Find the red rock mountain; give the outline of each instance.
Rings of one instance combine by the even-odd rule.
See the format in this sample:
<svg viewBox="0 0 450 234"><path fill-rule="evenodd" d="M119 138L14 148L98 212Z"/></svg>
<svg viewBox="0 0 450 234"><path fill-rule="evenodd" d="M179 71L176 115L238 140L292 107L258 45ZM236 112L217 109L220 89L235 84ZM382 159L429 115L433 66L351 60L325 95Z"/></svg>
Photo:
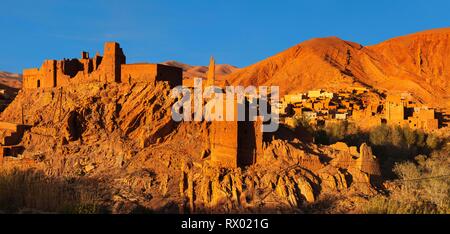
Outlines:
<svg viewBox="0 0 450 234"><path fill-rule="evenodd" d="M365 46L334 37L315 39L304 42L266 59L250 66L243 68L224 77L232 84L251 85L279 85L282 94L319 88L334 90L351 85L362 85L379 92L410 92L419 100L430 105L450 108L450 96L448 92L450 82L450 28L427 31L397 38L372 46Z"/></svg>
<svg viewBox="0 0 450 234"><path fill-rule="evenodd" d="M22 79L21 75L8 72L0 71L0 89L4 89L10 91L14 90L15 91L21 88L22 84L21 78Z"/></svg>
<svg viewBox="0 0 450 234"><path fill-rule="evenodd" d="M167 61L162 64L178 67L183 69L183 75L185 79L190 79L198 77L201 78L205 78L206 76L206 72L208 71L208 67L206 66L194 66L175 61ZM229 74L238 70L238 68L234 66L226 64L216 64L216 76L219 77Z"/></svg>

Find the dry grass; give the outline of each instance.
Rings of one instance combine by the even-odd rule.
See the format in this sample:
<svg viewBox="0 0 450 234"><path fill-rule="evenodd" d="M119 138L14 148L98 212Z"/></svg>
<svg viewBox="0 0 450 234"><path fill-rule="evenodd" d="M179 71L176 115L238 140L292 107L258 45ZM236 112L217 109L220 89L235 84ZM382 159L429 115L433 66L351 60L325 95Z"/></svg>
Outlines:
<svg viewBox="0 0 450 234"><path fill-rule="evenodd" d="M388 188L389 196L378 196L370 199L364 208L365 213L402 214L450 214L450 149L448 147L444 149L434 153L429 157L421 155L416 157L414 162L406 162L395 165L394 171L399 179L393 182L393 186Z"/></svg>
<svg viewBox="0 0 450 234"><path fill-rule="evenodd" d="M0 172L0 211L8 213L97 213L101 212L101 208L99 204L99 197L98 192L88 189L77 181L70 179L64 180L46 177L43 173L31 170L25 171L14 170L6 172Z"/></svg>

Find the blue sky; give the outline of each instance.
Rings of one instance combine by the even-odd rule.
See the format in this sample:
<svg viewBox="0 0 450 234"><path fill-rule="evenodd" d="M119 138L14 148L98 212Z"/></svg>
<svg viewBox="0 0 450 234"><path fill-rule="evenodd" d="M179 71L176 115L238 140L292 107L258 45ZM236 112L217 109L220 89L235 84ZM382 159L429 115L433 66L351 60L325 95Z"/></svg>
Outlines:
<svg viewBox="0 0 450 234"><path fill-rule="evenodd" d="M79 57L80 51L85 50L93 54L98 51L102 54L104 41L118 41L124 50L129 62L159 62L174 60L195 65L203 65L208 63L210 55L214 55L218 63L229 63L240 67L247 66L308 39L318 37L335 36L366 45L374 44L390 38L428 29L446 27L450 26L450 1L442 0L338 0L308 1L294 0L290 1L276 0L180 0L117 1L113 0L86 1L42 0L38 1L2 0L0 4L0 70L19 72L28 67L39 67L44 59L57 59Z"/></svg>

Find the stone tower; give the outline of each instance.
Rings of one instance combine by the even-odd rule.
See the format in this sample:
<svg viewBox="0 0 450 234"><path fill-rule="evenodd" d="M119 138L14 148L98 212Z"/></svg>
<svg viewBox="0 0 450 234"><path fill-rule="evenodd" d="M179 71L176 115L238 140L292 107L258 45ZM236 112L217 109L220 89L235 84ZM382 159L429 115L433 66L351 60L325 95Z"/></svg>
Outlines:
<svg viewBox="0 0 450 234"><path fill-rule="evenodd" d="M104 55L101 66L105 76L101 77L101 81L108 82L120 82L121 76L121 65L126 63L126 58L124 54L122 49L118 43L114 42L106 42L104 49Z"/></svg>
<svg viewBox="0 0 450 234"><path fill-rule="evenodd" d="M210 62L207 74L207 86L214 86L215 84L215 61L213 57L211 55Z"/></svg>
<svg viewBox="0 0 450 234"><path fill-rule="evenodd" d="M223 103L224 116L228 116L227 112L230 111L234 116L234 120L216 121L212 121L210 128L211 160L213 164L229 168L244 168L253 164L261 157L263 153L262 149L263 141L262 122L262 118L257 118L256 121L252 121L248 112L249 108L249 103L245 99L243 103L239 103L238 99L234 99L233 104L233 110L227 108L227 103ZM245 105L245 121L238 121L238 111L243 109L243 105Z"/></svg>
<svg viewBox="0 0 450 234"><path fill-rule="evenodd" d="M45 60L43 64L41 70L40 68L41 75L40 79L37 80L37 87L49 88L56 87L57 85L57 61L55 60Z"/></svg>

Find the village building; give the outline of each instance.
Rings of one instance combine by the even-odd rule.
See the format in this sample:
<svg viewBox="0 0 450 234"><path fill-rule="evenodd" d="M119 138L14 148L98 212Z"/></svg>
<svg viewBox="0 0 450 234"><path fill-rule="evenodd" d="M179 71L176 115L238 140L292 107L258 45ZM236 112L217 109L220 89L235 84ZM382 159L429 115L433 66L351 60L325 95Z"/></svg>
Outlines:
<svg viewBox="0 0 450 234"><path fill-rule="evenodd" d="M304 95L299 94L291 95L287 95L282 99L286 117L300 117L309 120L313 123L332 121L350 121L359 122L365 128L385 123L404 126L407 125L413 128L418 128L426 130L431 130L439 128L439 117L435 110L424 107L411 100L411 96L408 92L400 95L389 95L386 99L384 103L377 101L373 102L364 96L368 92L367 88L361 87L350 87L341 90L334 94L321 89L309 91Z"/></svg>
<svg viewBox="0 0 450 234"><path fill-rule="evenodd" d="M338 120L346 120L347 118L347 113L336 113L335 115L335 119Z"/></svg>
<svg viewBox="0 0 450 234"><path fill-rule="evenodd" d="M385 105L385 114L386 120L388 124L406 125L412 128L417 128L425 130L434 130L439 128L439 121L436 115L435 110L427 107L418 107L417 103L411 101L408 95L403 94L401 95L392 95L387 97Z"/></svg>
<svg viewBox="0 0 450 234"><path fill-rule="evenodd" d="M335 96L335 94L331 92L327 92L321 89L319 90L312 90L307 93L308 98L326 98L333 99Z"/></svg>
<svg viewBox="0 0 450 234"><path fill-rule="evenodd" d="M287 104L291 104L300 103L304 101L306 99L304 94L288 94L283 97L283 102Z"/></svg>
<svg viewBox="0 0 450 234"><path fill-rule="evenodd" d="M387 123L401 125L405 119L405 108L404 101L401 97L397 96L388 96L386 100L385 107L385 116Z"/></svg>
<svg viewBox="0 0 450 234"><path fill-rule="evenodd" d="M408 121L409 126L412 128L418 128L426 130L434 130L439 128L439 123L438 118L437 120L435 116L435 112L433 109L423 108L414 108L414 111L412 116L408 117L407 121Z"/></svg>

